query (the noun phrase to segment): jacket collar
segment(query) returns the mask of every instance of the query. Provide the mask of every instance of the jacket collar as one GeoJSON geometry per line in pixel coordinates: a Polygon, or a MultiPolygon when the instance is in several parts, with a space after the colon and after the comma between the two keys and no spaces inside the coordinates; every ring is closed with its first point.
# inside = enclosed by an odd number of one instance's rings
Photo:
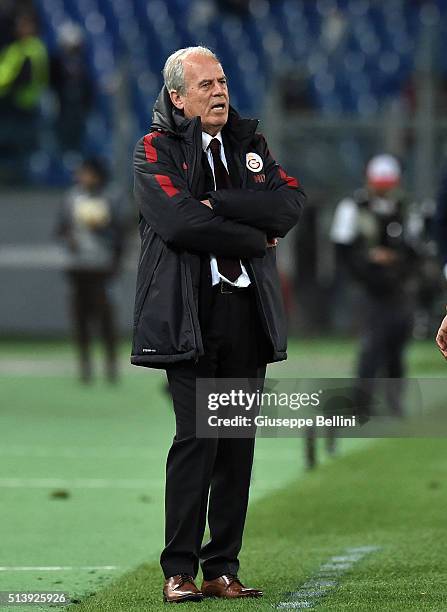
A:
{"type": "MultiPolygon", "coordinates": [[[[151,130],[161,130],[172,134],[178,137],[182,137],[188,140],[194,140],[195,134],[201,134],[202,130],[200,117],[195,117],[191,119],[186,119],[181,112],[172,105],[168,91],[164,85],[154,105],[154,107],[151,130]]],[[[228,136],[230,140],[234,141],[240,145],[251,140],[258,126],[258,120],[241,118],[234,108],[230,106],[228,121],[224,127],[222,132],[228,136]]]]}

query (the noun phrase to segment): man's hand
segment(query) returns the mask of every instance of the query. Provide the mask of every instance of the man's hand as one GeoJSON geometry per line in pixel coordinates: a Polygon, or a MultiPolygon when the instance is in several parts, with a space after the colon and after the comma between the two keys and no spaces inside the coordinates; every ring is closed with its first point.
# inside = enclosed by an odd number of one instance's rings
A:
{"type": "Polygon", "coordinates": [[[442,321],[436,336],[436,343],[440,351],[446,360],[447,358],[447,314],[442,321]]]}
{"type": "Polygon", "coordinates": [[[395,250],[391,249],[387,247],[380,246],[369,249],[369,260],[373,263],[386,266],[394,263],[398,260],[398,255],[395,250]]]}
{"type": "Polygon", "coordinates": [[[211,209],[213,208],[209,200],[207,199],[205,200],[201,200],[201,203],[210,208],[211,209]]]}

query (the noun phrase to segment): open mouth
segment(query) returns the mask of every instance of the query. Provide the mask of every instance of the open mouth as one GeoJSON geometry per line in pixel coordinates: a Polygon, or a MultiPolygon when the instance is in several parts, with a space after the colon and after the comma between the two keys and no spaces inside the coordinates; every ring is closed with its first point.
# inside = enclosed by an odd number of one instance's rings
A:
{"type": "Polygon", "coordinates": [[[226,105],[224,104],[226,103],[217,103],[219,104],[215,104],[210,108],[213,110],[225,110],[226,105]]]}

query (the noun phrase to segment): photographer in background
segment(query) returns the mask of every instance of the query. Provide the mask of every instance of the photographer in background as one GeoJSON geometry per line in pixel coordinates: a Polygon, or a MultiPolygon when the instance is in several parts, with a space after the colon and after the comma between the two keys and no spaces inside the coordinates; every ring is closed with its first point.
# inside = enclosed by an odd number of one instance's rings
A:
{"type": "Polygon", "coordinates": [[[387,385],[387,402],[391,415],[401,416],[402,380],[405,374],[404,352],[411,333],[413,309],[409,293],[409,282],[416,255],[408,239],[407,227],[408,223],[405,196],[400,188],[401,172],[399,162],[392,155],[382,154],[372,158],[366,167],[366,186],[344,199],[337,206],[331,230],[331,239],[335,243],[338,261],[348,269],[354,279],[363,290],[364,306],[362,310],[362,326],[360,349],[357,368],[357,374],[360,379],[366,379],[365,388],[372,392],[371,380],[380,376],[396,379],[395,383],[387,385]]]}

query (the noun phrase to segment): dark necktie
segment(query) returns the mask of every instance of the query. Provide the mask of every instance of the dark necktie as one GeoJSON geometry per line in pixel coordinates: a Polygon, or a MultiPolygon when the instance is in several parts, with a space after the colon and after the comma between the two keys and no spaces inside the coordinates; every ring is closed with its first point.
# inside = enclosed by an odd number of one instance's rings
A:
{"type": "MultiPolygon", "coordinates": [[[[212,154],[214,169],[214,176],[216,185],[216,189],[224,189],[232,187],[230,177],[221,159],[220,152],[221,143],[217,138],[213,138],[209,144],[209,148],[212,154]]],[[[231,282],[235,282],[242,273],[242,271],[239,259],[218,256],[216,258],[219,272],[231,282]]]]}

